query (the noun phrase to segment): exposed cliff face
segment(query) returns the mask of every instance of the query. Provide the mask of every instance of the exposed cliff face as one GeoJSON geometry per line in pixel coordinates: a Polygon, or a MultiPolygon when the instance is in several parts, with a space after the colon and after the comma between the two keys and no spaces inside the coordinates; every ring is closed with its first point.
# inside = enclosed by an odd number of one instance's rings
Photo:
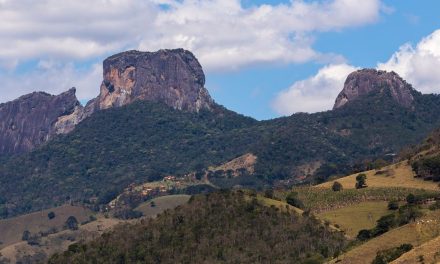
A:
{"type": "Polygon", "coordinates": [[[0,105],[0,155],[26,152],[50,139],[54,135],[58,133],[68,133],[81,121],[82,115],[82,108],[75,95],[75,89],[73,88],[66,92],[56,96],[41,92],[35,92],[21,97],[13,101],[6,103],[0,105]]]}
{"type": "Polygon", "coordinates": [[[93,103],[94,110],[104,109],[126,105],[136,100],[145,100],[149,101],[162,102],[176,109],[193,112],[197,112],[202,109],[211,109],[213,102],[208,92],[204,87],[205,77],[200,64],[191,52],[181,49],[174,50],[161,50],[157,52],[149,52],[129,51],[114,55],[106,59],[103,64],[104,78],[100,88],[100,94],[93,103]]]}
{"type": "Polygon", "coordinates": [[[387,89],[390,91],[392,97],[401,105],[405,107],[410,107],[415,99],[412,95],[413,89],[410,84],[409,84],[394,72],[379,71],[372,69],[364,69],[353,72],[346,79],[343,90],[339,94],[335,102],[333,109],[341,107],[347,103],[374,91],[383,92],[387,89]]]}

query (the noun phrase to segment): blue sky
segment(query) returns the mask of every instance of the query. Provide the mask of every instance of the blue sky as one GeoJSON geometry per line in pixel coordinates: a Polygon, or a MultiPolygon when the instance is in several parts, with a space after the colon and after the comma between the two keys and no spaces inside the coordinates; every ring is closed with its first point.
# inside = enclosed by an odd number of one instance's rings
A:
{"type": "Polygon", "coordinates": [[[416,0],[310,0],[306,1],[224,0],[151,0],[101,1],[69,0],[63,1],[43,0],[31,5],[29,1],[13,0],[0,0],[0,40],[3,44],[0,48],[0,78],[2,82],[0,102],[7,101],[34,90],[42,90],[55,94],[62,92],[72,86],[77,87],[77,95],[83,103],[97,95],[102,77],[101,61],[107,56],[128,49],[152,51],[162,48],[174,48],[181,47],[191,50],[198,58],[205,70],[207,87],[215,101],[237,112],[259,119],[267,119],[299,112],[312,112],[329,110],[348,73],[359,68],[367,67],[395,71],[413,84],[415,88],[425,93],[440,93],[440,30],[440,0],[416,0]]]}

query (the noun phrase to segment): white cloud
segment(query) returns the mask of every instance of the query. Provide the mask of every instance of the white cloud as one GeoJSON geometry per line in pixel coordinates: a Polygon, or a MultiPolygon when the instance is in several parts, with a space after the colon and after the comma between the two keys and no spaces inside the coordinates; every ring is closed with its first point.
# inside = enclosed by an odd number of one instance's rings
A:
{"type": "Polygon", "coordinates": [[[440,93],[440,30],[436,30],[435,32],[424,38],[414,47],[408,43],[400,47],[399,51],[393,54],[391,58],[387,62],[378,64],[379,69],[390,71],[394,71],[413,85],[414,88],[424,93],[440,93]]]}
{"type": "Polygon", "coordinates": [[[320,69],[317,74],[307,79],[295,82],[291,87],[279,93],[272,103],[273,109],[278,113],[284,115],[289,115],[298,112],[316,112],[324,110],[328,110],[332,108],[338,94],[341,90],[348,74],[356,70],[358,68],[345,64],[338,64],[334,65],[329,65],[320,69]]]}
{"type": "MultiPolygon", "coordinates": [[[[169,9],[159,13],[154,25],[155,29],[151,34],[141,42],[140,48],[146,50],[153,50],[165,47],[182,47],[193,51],[207,70],[217,70],[232,69],[251,64],[272,62],[283,63],[300,63],[312,60],[330,59],[328,54],[323,55],[312,48],[313,40],[311,32],[335,30],[362,25],[376,21],[382,8],[379,0],[354,1],[350,0],[316,1],[293,1],[289,4],[265,5],[245,9],[238,0],[207,0],[203,1],[193,0],[176,1],[166,0],[169,9]]],[[[338,60],[337,56],[329,60],[338,60]]]]}
{"type": "Polygon", "coordinates": [[[300,63],[313,60],[322,63],[336,63],[344,60],[341,55],[321,54],[312,48],[316,32],[337,30],[373,23],[384,10],[380,0],[316,0],[312,1],[294,0],[287,4],[262,5],[245,8],[239,0],[84,0],[0,0],[0,76],[2,83],[0,90],[0,102],[12,99],[19,95],[37,90],[44,90],[55,94],[71,86],[78,86],[78,95],[82,100],[99,92],[99,82],[95,87],[97,75],[95,67],[87,69],[75,67],[83,63],[92,61],[98,63],[101,57],[128,49],[155,50],[163,48],[174,48],[181,47],[193,51],[207,71],[236,69],[247,65],[261,63],[300,63]],[[13,72],[17,67],[28,61],[49,61],[58,67],[43,69],[32,69],[20,74],[13,72]],[[89,77],[93,80],[86,84],[89,77]]]}
{"type": "Polygon", "coordinates": [[[59,94],[66,91],[72,87],[77,87],[77,96],[79,100],[87,100],[97,96],[99,92],[99,86],[102,80],[102,64],[94,64],[89,68],[83,69],[79,69],[71,63],[61,64],[51,61],[40,61],[36,69],[25,74],[9,74],[11,73],[0,74],[0,78],[2,85],[0,89],[2,93],[1,97],[2,101],[10,101],[24,94],[34,91],[44,91],[53,94],[59,94]]]}

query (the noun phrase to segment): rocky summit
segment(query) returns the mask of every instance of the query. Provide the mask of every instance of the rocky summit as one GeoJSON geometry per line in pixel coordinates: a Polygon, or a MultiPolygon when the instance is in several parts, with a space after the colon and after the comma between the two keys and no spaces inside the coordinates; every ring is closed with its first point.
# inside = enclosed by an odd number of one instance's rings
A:
{"type": "Polygon", "coordinates": [[[193,112],[197,112],[203,109],[211,109],[213,102],[208,92],[204,87],[205,81],[205,77],[201,66],[196,58],[191,52],[181,49],[173,50],[160,50],[156,52],[151,52],[129,51],[114,55],[106,59],[103,64],[104,78],[100,88],[100,93],[98,97],[92,101],[94,110],[104,109],[126,105],[136,100],[142,100],[158,102],[162,102],[175,109],[193,112]]]}
{"type": "Polygon", "coordinates": [[[56,96],[41,92],[35,92],[21,97],[13,101],[6,103],[0,105],[0,155],[25,152],[49,140],[53,135],[70,132],[81,119],[82,108],[75,95],[75,89],[73,88],[68,91],[56,96]]]}
{"type": "Polygon", "coordinates": [[[389,72],[372,69],[362,69],[349,74],[345,82],[343,90],[341,91],[336,99],[333,109],[339,108],[354,100],[355,100],[374,91],[383,93],[389,91],[392,97],[396,102],[405,107],[410,107],[414,100],[412,86],[402,79],[399,75],[394,72],[389,72]]]}

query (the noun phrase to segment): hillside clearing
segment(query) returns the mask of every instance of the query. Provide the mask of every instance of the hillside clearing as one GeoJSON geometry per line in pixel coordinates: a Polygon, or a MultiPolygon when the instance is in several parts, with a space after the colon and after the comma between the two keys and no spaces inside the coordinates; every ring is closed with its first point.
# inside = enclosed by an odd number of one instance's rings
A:
{"type": "Polygon", "coordinates": [[[345,232],[349,237],[353,238],[357,236],[359,230],[364,229],[371,229],[376,225],[376,221],[381,217],[385,215],[390,212],[387,208],[387,202],[383,201],[378,201],[376,202],[364,202],[337,209],[324,212],[317,215],[320,219],[326,220],[335,225],[339,226],[339,229],[345,232]]]}
{"type": "Polygon", "coordinates": [[[418,246],[440,235],[440,223],[438,219],[440,218],[440,211],[438,210],[433,212],[427,212],[425,216],[411,223],[392,230],[368,241],[361,245],[354,248],[331,262],[333,263],[348,264],[354,263],[359,264],[370,264],[375,257],[377,252],[381,250],[397,247],[405,243],[411,244],[414,246],[418,246]]]}
{"type": "Polygon", "coordinates": [[[23,232],[27,230],[34,234],[41,232],[48,232],[46,231],[57,229],[58,231],[62,229],[68,217],[73,216],[77,219],[79,223],[89,220],[89,217],[94,214],[91,210],[80,206],[63,205],[63,206],[53,208],[13,218],[2,220],[0,220],[0,242],[1,240],[0,249],[1,249],[7,246],[21,241],[23,232]],[[49,212],[54,212],[55,216],[53,219],[49,220],[48,216],[49,212]]]}
{"type": "Polygon", "coordinates": [[[191,196],[189,195],[169,195],[165,196],[159,197],[143,203],[136,208],[134,210],[142,212],[145,217],[154,217],[158,214],[168,209],[172,209],[180,205],[187,203],[191,196]]]}
{"type": "MultiPolygon", "coordinates": [[[[414,178],[414,173],[410,165],[408,165],[407,161],[402,161],[402,162],[391,165],[378,170],[372,170],[364,172],[367,176],[366,184],[370,187],[394,187],[411,188],[431,190],[440,190],[438,184],[431,181],[425,181],[421,179],[414,178]]],[[[358,173],[351,175],[317,185],[314,187],[323,188],[331,188],[334,182],[337,181],[342,184],[344,189],[354,189],[356,182],[356,176],[360,174],[358,173]]]]}

